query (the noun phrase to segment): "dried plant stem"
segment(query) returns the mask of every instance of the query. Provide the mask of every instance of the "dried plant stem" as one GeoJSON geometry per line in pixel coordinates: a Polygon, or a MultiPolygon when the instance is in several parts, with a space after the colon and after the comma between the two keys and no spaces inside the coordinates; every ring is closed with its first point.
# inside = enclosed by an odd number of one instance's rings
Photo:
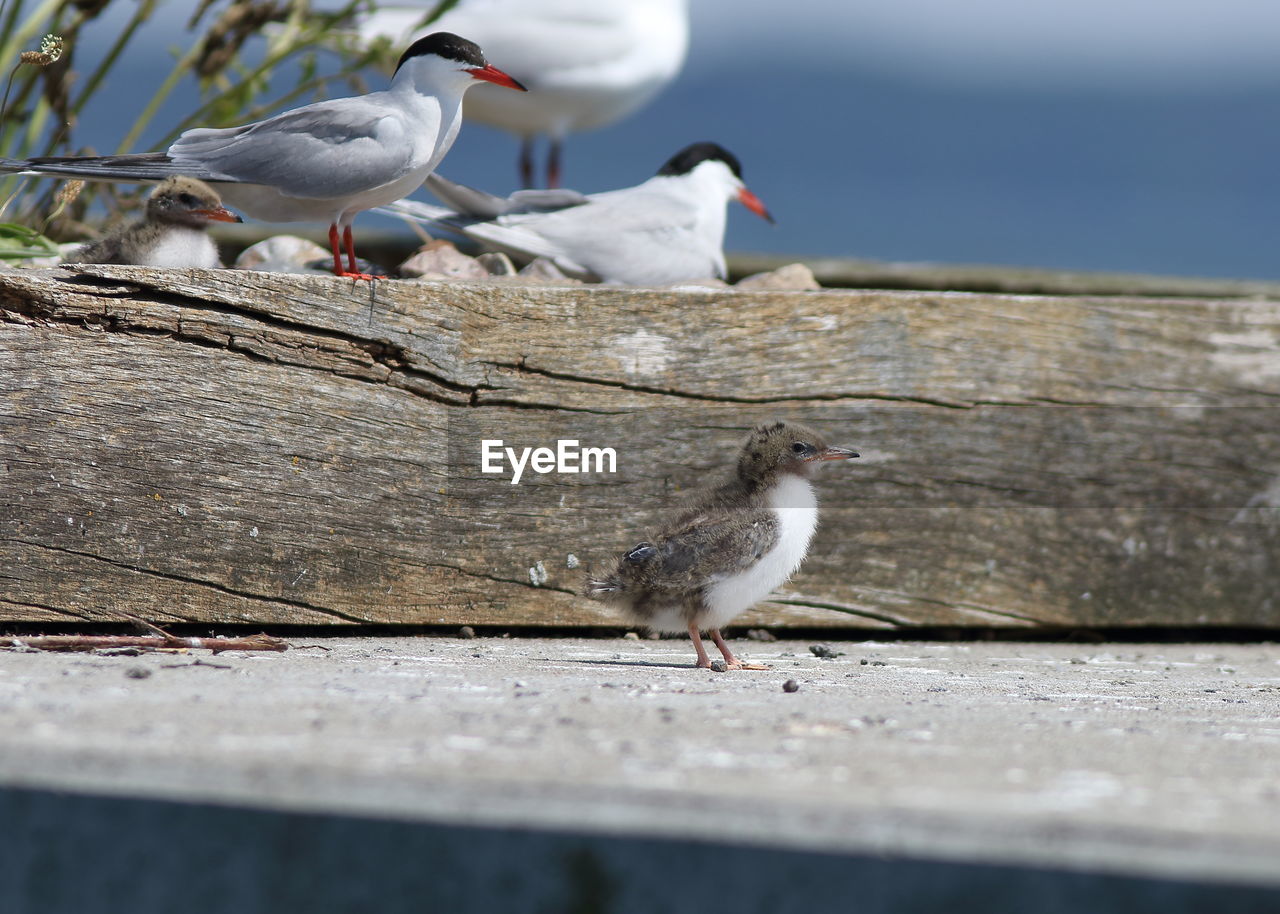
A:
{"type": "Polygon", "coordinates": [[[66,652],[85,652],[103,649],[134,648],[145,650],[209,650],[214,654],[232,650],[282,652],[288,649],[287,642],[264,634],[235,638],[177,637],[156,629],[160,634],[146,635],[81,635],[14,637],[8,638],[10,648],[66,652]]]}

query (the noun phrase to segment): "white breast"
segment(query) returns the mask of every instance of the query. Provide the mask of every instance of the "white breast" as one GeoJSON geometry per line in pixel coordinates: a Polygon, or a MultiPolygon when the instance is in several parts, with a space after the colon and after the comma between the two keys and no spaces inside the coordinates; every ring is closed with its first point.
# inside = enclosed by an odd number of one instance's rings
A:
{"type": "Polygon", "coordinates": [[[218,252],[215,244],[203,230],[181,226],[174,226],[167,229],[139,261],[141,265],[169,268],[195,268],[214,269],[221,266],[218,252]]]}
{"type": "Polygon", "coordinates": [[[708,589],[706,601],[710,612],[703,623],[706,628],[720,628],[785,583],[804,560],[817,523],[817,503],[816,496],[808,480],[788,474],[769,492],[768,503],[780,522],[778,543],[754,565],[746,571],[721,580],[708,589]]]}

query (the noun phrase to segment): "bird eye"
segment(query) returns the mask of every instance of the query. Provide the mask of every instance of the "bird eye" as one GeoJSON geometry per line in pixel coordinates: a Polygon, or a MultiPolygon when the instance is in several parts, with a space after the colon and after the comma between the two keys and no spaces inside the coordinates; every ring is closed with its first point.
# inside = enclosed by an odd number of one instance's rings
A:
{"type": "Polygon", "coordinates": [[[791,447],[792,452],[796,454],[802,454],[810,449],[810,445],[800,442],[795,442],[791,447]]]}
{"type": "Polygon", "coordinates": [[[181,193],[178,197],[178,199],[184,206],[195,207],[199,205],[199,201],[190,193],[181,193]]]}

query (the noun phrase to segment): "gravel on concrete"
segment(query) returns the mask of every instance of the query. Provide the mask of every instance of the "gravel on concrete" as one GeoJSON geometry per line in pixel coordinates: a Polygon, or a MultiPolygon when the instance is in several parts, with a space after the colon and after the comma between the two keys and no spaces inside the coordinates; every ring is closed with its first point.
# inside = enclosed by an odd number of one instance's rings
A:
{"type": "Polygon", "coordinates": [[[1274,645],[839,642],[817,657],[809,641],[735,642],[740,657],[773,669],[719,673],[692,668],[688,641],[481,637],[298,639],[287,653],[153,653],[134,656],[0,652],[0,785],[225,802],[281,809],[345,811],[397,818],[733,840],[741,844],[916,855],[941,859],[1005,862],[1275,885],[1280,877],[1280,648],[1274,645]]]}

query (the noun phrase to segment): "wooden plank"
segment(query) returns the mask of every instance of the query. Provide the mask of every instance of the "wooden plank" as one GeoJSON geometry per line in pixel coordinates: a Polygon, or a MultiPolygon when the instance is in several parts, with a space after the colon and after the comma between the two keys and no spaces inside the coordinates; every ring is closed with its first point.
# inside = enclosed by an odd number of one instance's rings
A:
{"type": "Polygon", "coordinates": [[[120,609],[157,621],[597,625],[621,621],[575,594],[585,567],[643,539],[682,494],[725,473],[748,426],[784,417],[809,422],[865,455],[827,472],[819,485],[825,514],[809,561],[789,586],[742,622],[794,626],[1280,625],[1280,303],[1273,301],[1078,298],[907,292],[754,293],[394,282],[367,286],[325,277],[101,267],[0,274],[0,622],[101,619],[120,609]],[[481,473],[481,443],[488,438],[522,449],[568,439],[617,450],[617,473],[504,476],[481,473]]]}

